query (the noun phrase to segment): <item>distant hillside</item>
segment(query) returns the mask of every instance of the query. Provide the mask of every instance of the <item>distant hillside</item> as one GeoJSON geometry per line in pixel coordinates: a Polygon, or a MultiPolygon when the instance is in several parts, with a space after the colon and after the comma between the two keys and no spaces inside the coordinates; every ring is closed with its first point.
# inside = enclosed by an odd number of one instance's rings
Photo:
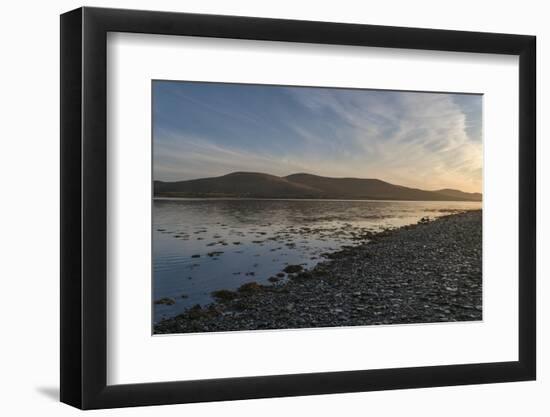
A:
{"type": "Polygon", "coordinates": [[[321,198],[321,191],[307,186],[291,182],[284,178],[262,173],[236,172],[224,176],[176,182],[165,182],[155,181],[154,187],[155,195],[178,195],[196,197],[247,197],[270,198],[321,198]]]}
{"type": "Polygon", "coordinates": [[[436,193],[463,200],[467,200],[480,201],[482,200],[482,194],[480,193],[468,193],[453,189],[440,189],[442,190],[437,190],[435,191],[436,193]]]}
{"type": "Polygon", "coordinates": [[[481,201],[482,196],[478,193],[466,193],[458,190],[446,189],[434,191],[428,191],[395,185],[376,179],[342,178],[332,178],[300,173],[282,177],[262,173],[236,172],[224,176],[184,181],[170,182],[154,181],[154,194],[158,197],[222,197],[245,198],[300,198],[398,200],[457,201],[481,201]]]}

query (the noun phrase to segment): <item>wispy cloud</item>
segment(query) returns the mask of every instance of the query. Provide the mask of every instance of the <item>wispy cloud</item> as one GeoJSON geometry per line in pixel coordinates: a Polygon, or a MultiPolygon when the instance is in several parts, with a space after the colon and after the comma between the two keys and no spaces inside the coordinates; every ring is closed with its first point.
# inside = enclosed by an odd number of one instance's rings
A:
{"type": "Polygon", "coordinates": [[[154,179],[177,180],[220,175],[233,171],[256,171],[282,175],[298,172],[308,172],[326,176],[376,178],[403,185],[427,189],[458,188],[467,191],[482,191],[481,95],[467,95],[317,88],[304,88],[218,84],[156,82],[154,102],[154,179]]]}

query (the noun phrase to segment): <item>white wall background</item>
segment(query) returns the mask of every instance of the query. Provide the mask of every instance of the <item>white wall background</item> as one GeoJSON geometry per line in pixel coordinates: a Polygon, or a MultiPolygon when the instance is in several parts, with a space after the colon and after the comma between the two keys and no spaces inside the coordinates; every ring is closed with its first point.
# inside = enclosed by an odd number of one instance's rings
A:
{"type": "MultiPolygon", "coordinates": [[[[0,111],[2,121],[0,175],[3,199],[0,205],[1,272],[0,313],[2,340],[0,347],[0,409],[4,415],[76,415],[78,411],[58,402],[59,275],[59,166],[59,14],[82,5],[79,1],[60,0],[55,2],[10,2],[3,5],[1,22],[0,111]]],[[[491,415],[508,416],[520,415],[543,416],[550,414],[550,405],[547,396],[550,391],[550,328],[545,321],[550,315],[550,284],[545,279],[550,273],[550,264],[543,258],[550,249],[550,222],[540,214],[550,209],[549,192],[543,193],[543,186],[550,177],[550,165],[541,166],[550,156],[549,148],[541,139],[549,133],[548,124],[543,120],[550,91],[544,72],[549,73],[550,34],[544,2],[534,0],[481,2],[468,0],[453,3],[426,0],[381,2],[272,0],[263,2],[251,0],[191,0],[185,1],[157,0],[89,1],[85,5],[206,13],[227,14],[436,28],[533,34],[538,36],[539,202],[539,325],[539,379],[535,382],[291,398],[99,411],[93,415],[120,415],[137,416],[186,414],[196,416],[269,416],[311,414],[323,416],[338,414],[352,415],[465,416],[491,415]]]]}

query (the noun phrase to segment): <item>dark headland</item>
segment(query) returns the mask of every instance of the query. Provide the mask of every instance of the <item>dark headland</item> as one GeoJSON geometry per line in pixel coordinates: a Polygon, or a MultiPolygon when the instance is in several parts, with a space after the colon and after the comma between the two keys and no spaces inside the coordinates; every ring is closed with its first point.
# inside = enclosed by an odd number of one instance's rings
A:
{"type": "Polygon", "coordinates": [[[154,326],[155,334],[268,329],[277,329],[461,321],[482,320],[482,212],[477,210],[441,217],[432,221],[421,221],[417,224],[369,235],[365,243],[330,254],[327,260],[306,271],[299,265],[290,265],[285,268],[286,280],[270,279],[273,285],[262,285],[252,282],[243,285],[237,291],[221,290],[213,294],[218,301],[205,306],[196,306],[175,317],[162,321],[154,326]]]}
{"type": "Polygon", "coordinates": [[[481,201],[483,196],[479,193],[469,193],[452,189],[445,189],[430,191],[396,185],[377,179],[345,178],[333,178],[301,173],[282,177],[262,173],[244,172],[235,172],[224,176],[172,182],[154,181],[154,197],[221,198],[283,198],[306,199],[353,199],[386,200],[433,201],[481,201]]]}

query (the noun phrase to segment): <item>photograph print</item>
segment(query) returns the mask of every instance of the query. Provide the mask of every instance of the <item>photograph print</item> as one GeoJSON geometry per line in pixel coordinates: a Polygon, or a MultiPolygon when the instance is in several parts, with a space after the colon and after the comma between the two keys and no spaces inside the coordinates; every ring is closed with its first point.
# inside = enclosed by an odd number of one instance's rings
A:
{"type": "Polygon", "coordinates": [[[152,89],[153,200],[152,205],[152,334],[169,334],[459,322],[482,321],[482,94],[476,94],[153,80],[152,89]]]}

